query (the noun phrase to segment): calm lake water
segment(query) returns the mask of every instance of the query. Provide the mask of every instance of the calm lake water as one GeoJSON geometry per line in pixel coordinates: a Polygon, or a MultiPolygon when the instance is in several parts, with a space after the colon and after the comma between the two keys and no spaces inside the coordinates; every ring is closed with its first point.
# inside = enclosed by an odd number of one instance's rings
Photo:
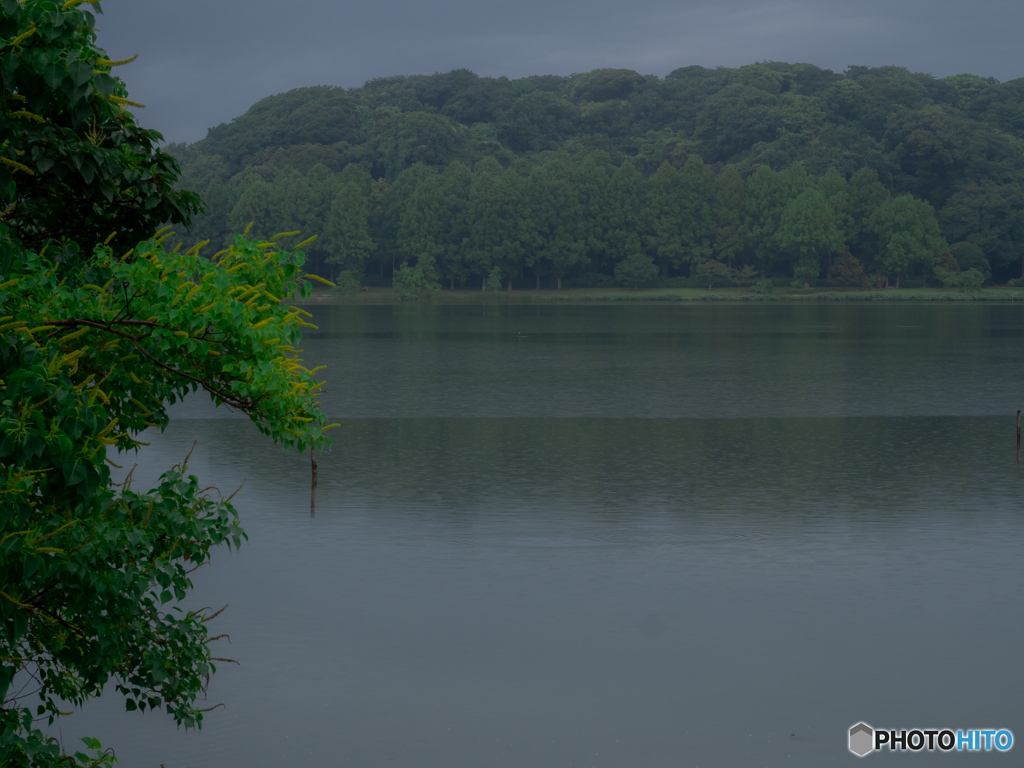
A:
{"type": "MultiPolygon", "coordinates": [[[[236,501],[251,540],[237,554],[221,550],[197,576],[191,606],[231,604],[212,628],[232,636],[217,652],[241,663],[222,666],[211,687],[211,711],[201,732],[179,732],[165,714],[126,713],[113,695],[60,723],[65,741],[87,733],[116,748],[124,767],[408,766],[417,768],[609,766],[812,766],[860,764],[846,749],[846,729],[861,720],[887,728],[1008,728],[1024,739],[1024,610],[1024,474],[1014,452],[1014,413],[1024,405],[1024,307],[990,305],[705,305],[648,306],[316,307],[319,330],[306,336],[306,360],[328,366],[324,409],[339,420],[312,505],[308,459],[271,446],[246,421],[212,409],[199,395],[176,409],[171,427],[140,454],[136,478],[151,481],[197,443],[190,470],[228,492],[246,481],[236,501]]],[[[1015,763],[1022,745],[1009,752],[919,758],[965,766],[1015,763]]],[[[888,763],[900,758],[884,752],[867,759],[888,763]]]]}

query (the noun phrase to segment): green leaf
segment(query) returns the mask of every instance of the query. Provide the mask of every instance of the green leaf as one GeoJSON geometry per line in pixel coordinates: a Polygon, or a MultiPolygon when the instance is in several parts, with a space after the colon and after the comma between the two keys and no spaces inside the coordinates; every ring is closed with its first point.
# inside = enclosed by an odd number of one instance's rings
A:
{"type": "Polygon", "coordinates": [[[13,627],[13,631],[11,641],[15,642],[26,633],[28,626],[28,618],[27,611],[20,609],[15,612],[12,617],[13,627]]]}
{"type": "Polygon", "coordinates": [[[10,16],[15,17],[17,16],[20,9],[20,5],[18,0],[3,0],[0,4],[4,12],[10,16]]]}
{"type": "Polygon", "coordinates": [[[6,700],[6,695],[17,669],[16,667],[6,665],[2,665],[0,668],[0,700],[6,700]]]}
{"type": "Polygon", "coordinates": [[[2,71],[4,84],[8,89],[14,89],[16,82],[15,74],[20,63],[20,59],[11,51],[0,55],[0,71],[2,71]]]}
{"type": "Polygon", "coordinates": [[[71,77],[72,81],[76,86],[80,86],[88,82],[92,77],[92,65],[83,61],[74,61],[68,65],[67,72],[71,77]]]}
{"type": "Polygon", "coordinates": [[[64,465],[63,470],[65,481],[68,486],[73,486],[81,482],[86,478],[86,468],[82,462],[76,460],[64,465]]]}
{"type": "Polygon", "coordinates": [[[87,113],[91,113],[91,105],[82,105],[77,103],[87,98],[92,95],[93,89],[91,84],[89,81],[75,86],[70,100],[79,107],[84,107],[87,113]]]}
{"type": "Polygon", "coordinates": [[[132,699],[126,699],[125,702],[126,707],[126,711],[134,711],[138,708],[136,704],[132,699]]]}
{"type": "Polygon", "coordinates": [[[50,62],[42,67],[41,74],[47,86],[53,89],[59,85],[63,79],[66,73],[65,68],[58,62],[50,62]]]}
{"type": "Polygon", "coordinates": [[[105,98],[109,98],[112,94],[116,84],[116,80],[108,74],[99,74],[94,77],[93,81],[94,89],[105,98]]]}

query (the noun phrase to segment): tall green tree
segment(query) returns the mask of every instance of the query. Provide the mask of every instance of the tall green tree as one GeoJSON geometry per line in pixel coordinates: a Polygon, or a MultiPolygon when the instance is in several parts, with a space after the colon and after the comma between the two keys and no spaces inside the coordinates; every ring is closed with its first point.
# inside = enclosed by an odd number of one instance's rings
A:
{"type": "Polygon", "coordinates": [[[500,262],[508,278],[524,276],[529,245],[532,241],[530,198],[528,194],[529,176],[522,167],[518,169],[515,164],[500,175],[498,192],[501,205],[500,220],[502,224],[502,253],[500,262]]]}
{"type": "Polygon", "coordinates": [[[441,198],[441,240],[442,250],[439,263],[439,276],[447,280],[451,288],[457,280],[461,285],[468,276],[468,264],[471,247],[472,205],[471,190],[473,175],[469,168],[458,160],[446,167],[440,178],[439,191],[441,198]]]}
{"type": "Polygon", "coordinates": [[[625,256],[616,264],[614,273],[616,281],[625,287],[629,287],[637,290],[640,286],[654,282],[658,276],[658,269],[649,255],[642,252],[639,237],[633,232],[627,238],[625,244],[625,256]]]}
{"type": "Polygon", "coordinates": [[[986,281],[991,279],[991,265],[983,250],[978,245],[968,242],[960,242],[949,245],[948,254],[954,260],[961,271],[975,269],[984,276],[986,281]]]}
{"type": "Polygon", "coordinates": [[[870,223],[875,213],[891,196],[881,183],[875,170],[868,168],[862,168],[852,175],[847,186],[847,192],[849,196],[849,227],[847,233],[847,241],[852,254],[870,270],[874,271],[874,265],[878,257],[878,244],[877,233],[870,223]]]}
{"type": "Polygon", "coordinates": [[[375,245],[375,258],[380,277],[384,279],[386,266],[388,278],[394,270],[394,263],[397,253],[396,239],[397,217],[394,212],[395,202],[392,185],[385,179],[377,179],[372,182],[369,192],[369,203],[368,222],[370,234],[375,245]]]}
{"type": "MultiPolygon", "coordinates": [[[[335,175],[322,165],[316,165],[306,173],[287,167],[269,182],[259,174],[253,172],[246,179],[229,219],[230,226],[240,231],[252,224],[251,234],[256,237],[269,238],[280,232],[301,232],[308,236],[323,234],[330,207],[339,182],[335,175]]],[[[326,258],[330,255],[323,241],[318,239],[309,246],[309,266],[315,271],[325,271],[326,258]]]]}
{"type": "Polygon", "coordinates": [[[833,166],[829,166],[828,170],[822,175],[817,184],[817,189],[824,195],[826,199],[830,199],[846,191],[847,182],[844,176],[833,166]]]}
{"type": "Polygon", "coordinates": [[[747,181],[747,219],[756,262],[762,274],[766,274],[778,259],[779,251],[777,238],[780,229],[782,216],[788,201],[787,191],[779,175],[766,166],[760,166],[747,181]]]}
{"type": "Polygon", "coordinates": [[[614,264],[635,253],[639,252],[641,248],[637,233],[642,231],[644,216],[645,182],[642,176],[631,163],[625,162],[612,173],[606,198],[607,202],[605,234],[609,260],[614,264]]]}
{"type": "Polygon", "coordinates": [[[486,279],[496,267],[507,280],[521,274],[525,252],[521,239],[521,219],[524,213],[517,176],[513,173],[504,171],[494,158],[486,158],[476,165],[471,186],[469,216],[470,246],[468,256],[470,272],[479,278],[483,287],[486,279]]]}
{"type": "Polygon", "coordinates": [[[422,163],[417,163],[401,173],[395,183],[396,208],[398,217],[396,243],[402,261],[421,268],[424,275],[429,281],[437,281],[437,265],[444,252],[443,245],[443,203],[439,181],[434,170],[422,163]]]}
{"type": "MultiPolygon", "coordinates": [[[[265,180],[258,174],[250,174],[241,182],[237,199],[228,218],[228,226],[237,231],[247,230],[252,225],[257,228],[252,235],[268,238],[274,233],[287,230],[287,224],[277,207],[277,191],[272,183],[265,180]]],[[[218,245],[229,245],[229,243],[218,243],[218,245]]]]}
{"type": "Polygon", "coordinates": [[[791,256],[794,277],[805,281],[816,280],[820,275],[824,258],[832,254],[843,253],[845,247],[832,210],[823,193],[808,188],[788,203],[783,213],[778,234],[779,246],[791,256]]]}
{"type": "Polygon", "coordinates": [[[573,184],[577,191],[581,207],[581,229],[586,245],[587,252],[586,257],[589,264],[597,268],[606,267],[608,263],[608,237],[607,233],[609,213],[609,158],[605,152],[587,154],[581,161],[573,163],[573,184]]]}
{"type": "Polygon", "coordinates": [[[565,276],[586,263],[586,240],[582,229],[583,207],[573,183],[570,164],[566,156],[559,155],[533,170],[529,177],[528,194],[528,227],[532,235],[525,263],[532,269],[539,280],[544,277],[554,278],[559,291],[565,276]]]}
{"type": "Polygon", "coordinates": [[[649,180],[647,197],[644,209],[645,227],[645,248],[659,266],[662,276],[668,276],[670,267],[680,265],[684,258],[683,228],[684,226],[681,187],[679,173],[670,163],[664,162],[649,180]]]}
{"type": "Polygon", "coordinates": [[[733,261],[741,256],[749,240],[749,222],[744,216],[746,206],[744,181],[735,165],[730,165],[717,177],[714,208],[715,234],[714,257],[731,268],[733,261]]]}
{"type": "Polygon", "coordinates": [[[879,246],[878,265],[887,282],[894,277],[898,288],[900,277],[907,275],[916,267],[924,270],[927,275],[949,249],[948,243],[940,233],[933,209],[927,202],[906,194],[887,200],[873,215],[871,225],[878,238],[879,246]]]}
{"type": "Polygon", "coordinates": [[[305,249],[310,269],[323,275],[328,273],[327,259],[331,256],[327,241],[323,237],[331,207],[341,182],[340,178],[324,165],[317,163],[305,173],[292,169],[286,169],[275,179],[275,204],[283,225],[280,231],[300,232],[304,237],[317,236],[305,249]]]}
{"type": "Polygon", "coordinates": [[[688,265],[691,276],[699,264],[711,257],[715,236],[714,206],[716,197],[715,175],[698,155],[690,155],[679,176],[679,190],[681,213],[682,254],[677,266],[688,265]]]}
{"type": "Polygon", "coordinates": [[[1021,244],[1024,240],[1024,183],[1002,183],[997,179],[987,179],[983,182],[964,184],[947,199],[939,215],[940,227],[950,242],[972,242],[980,248],[997,272],[1007,276],[1024,276],[1024,269],[1021,264],[1021,244]]]}
{"type": "Polygon", "coordinates": [[[841,238],[848,244],[849,235],[854,226],[853,217],[851,213],[852,201],[847,189],[848,185],[846,178],[833,166],[829,166],[828,170],[818,181],[817,188],[824,196],[828,203],[841,238]]]}
{"type": "Polygon", "coordinates": [[[377,247],[370,234],[370,198],[371,180],[369,175],[357,166],[351,165],[346,167],[335,190],[325,222],[322,246],[327,253],[325,261],[332,269],[332,278],[340,270],[350,271],[357,280],[363,275],[366,262],[377,247]]]}

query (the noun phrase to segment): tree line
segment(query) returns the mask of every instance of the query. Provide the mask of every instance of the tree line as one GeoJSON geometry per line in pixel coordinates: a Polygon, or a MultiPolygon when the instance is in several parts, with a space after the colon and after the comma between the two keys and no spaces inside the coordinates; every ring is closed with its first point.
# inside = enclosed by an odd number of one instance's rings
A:
{"type": "MultiPolygon", "coordinates": [[[[951,253],[930,204],[910,194],[891,195],[872,168],[860,169],[848,180],[833,167],[817,179],[797,163],[778,173],[763,165],[745,180],[734,165],[717,174],[695,154],[678,170],[666,161],[647,179],[628,161],[616,167],[607,153],[592,152],[577,160],[560,151],[535,164],[520,159],[504,169],[495,158],[484,158],[472,168],[456,160],[440,171],[420,162],[404,170],[394,180],[376,179],[355,163],[335,174],[319,163],[306,173],[286,168],[270,179],[253,170],[242,184],[226,225],[237,232],[252,222],[257,236],[296,230],[321,234],[306,252],[325,274],[377,284],[388,281],[399,266],[418,267],[426,280],[450,287],[523,284],[560,288],[567,278],[575,285],[647,285],[673,278],[749,282],[766,277],[856,285],[868,280],[897,282],[915,275],[926,281],[951,253]]],[[[959,244],[956,271],[974,267],[989,277],[987,260],[975,245],[959,244]]]]}
{"type": "Polygon", "coordinates": [[[886,216],[904,228],[929,205],[940,237],[959,247],[926,246],[968,261],[997,282],[1020,276],[1024,220],[1024,79],[1003,83],[970,75],[936,78],[897,67],[851,67],[841,74],[807,65],[767,62],[736,68],[683,67],[662,78],[619,69],[603,69],[566,77],[482,78],[466,70],[423,76],[380,78],[353,89],[322,86],[298,89],[262,100],[234,121],[215,127],[198,143],[167,147],[182,163],[182,187],[199,192],[208,206],[184,241],[189,245],[209,238],[219,247],[245,216],[275,206],[277,219],[321,236],[321,248],[311,254],[321,274],[363,266],[365,279],[388,279],[388,267],[433,257],[438,279],[469,284],[498,268],[503,277],[557,284],[559,276],[577,285],[613,279],[617,262],[639,251],[653,259],[661,279],[675,279],[713,261],[791,280],[800,261],[804,276],[812,274],[810,247],[776,237],[781,220],[772,219],[772,238],[757,240],[768,230],[749,213],[775,177],[793,179],[782,197],[799,189],[808,216],[822,205],[811,185],[827,199],[841,178],[851,199],[868,187],[875,202],[842,212],[839,202],[830,206],[838,235],[812,249],[822,263],[818,279],[827,279],[830,257],[850,252],[869,276],[930,278],[921,255],[878,250],[903,241],[886,236],[879,221],[886,216]],[[717,231],[725,226],[699,206],[686,216],[706,223],[684,229],[682,246],[673,244],[662,200],[675,188],[722,211],[718,189],[739,187],[732,215],[749,229],[743,244],[740,223],[731,246],[717,231]],[[436,190],[460,210],[439,215],[443,221],[465,217],[464,191],[482,212],[499,203],[514,221],[501,221],[503,247],[454,230],[433,237],[428,192],[436,190]],[[637,229],[638,244],[615,241],[617,226],[607,216],[637,216],[660,230],[637,229]],[[594,213],[617,184],[633,184],[632,204],[617,214],[594,213]],[[544,224],[542,195],[570,206],[561,225],[544,224]],[[531,252],[565,245],[570,230],[579,234],[563,258],[531,252]],[[415,197],[425,223],[413,236],[407,205],[415,197]],[[324,246],[351,232],[355,236],[345,253],[324,246]],[[407,249],[409,238],[420,238],[426,251],[413,253],[407,249]],[[809,181],[800,181],[793,164],[801,165],[809,181]],[[476,193],[492,196],[476,203],[476,193]]]}

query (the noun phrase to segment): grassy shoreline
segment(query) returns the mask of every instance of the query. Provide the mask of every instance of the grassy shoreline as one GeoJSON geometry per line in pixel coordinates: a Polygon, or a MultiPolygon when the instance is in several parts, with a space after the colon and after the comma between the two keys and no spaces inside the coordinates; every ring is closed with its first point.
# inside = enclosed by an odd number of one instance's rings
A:
{"type": "MultiPolygon", "coordinates": [[[[879,301],[884,302],[958,302],[987,301],[1024,302],[1024,288],[994,287],[970,292],[934,288],[889,289],[881,290],[792,289],[778,288],[770,295],[757,295],[747,288],[727,288],[715,290],[672,288],[637,290],[610,288],[485,292],[477,290],[445,290],[423,298],[418,302],[451,305],[518,304],[685,302],[715,301],[738,302],[795,302],[802,303],[818,301],[843,302],[879,301]]],[[[372,288],[345,296],[330,290],[316,290],[304,304],[384,305],[401,303],[392,288],[372,288]]]]}

